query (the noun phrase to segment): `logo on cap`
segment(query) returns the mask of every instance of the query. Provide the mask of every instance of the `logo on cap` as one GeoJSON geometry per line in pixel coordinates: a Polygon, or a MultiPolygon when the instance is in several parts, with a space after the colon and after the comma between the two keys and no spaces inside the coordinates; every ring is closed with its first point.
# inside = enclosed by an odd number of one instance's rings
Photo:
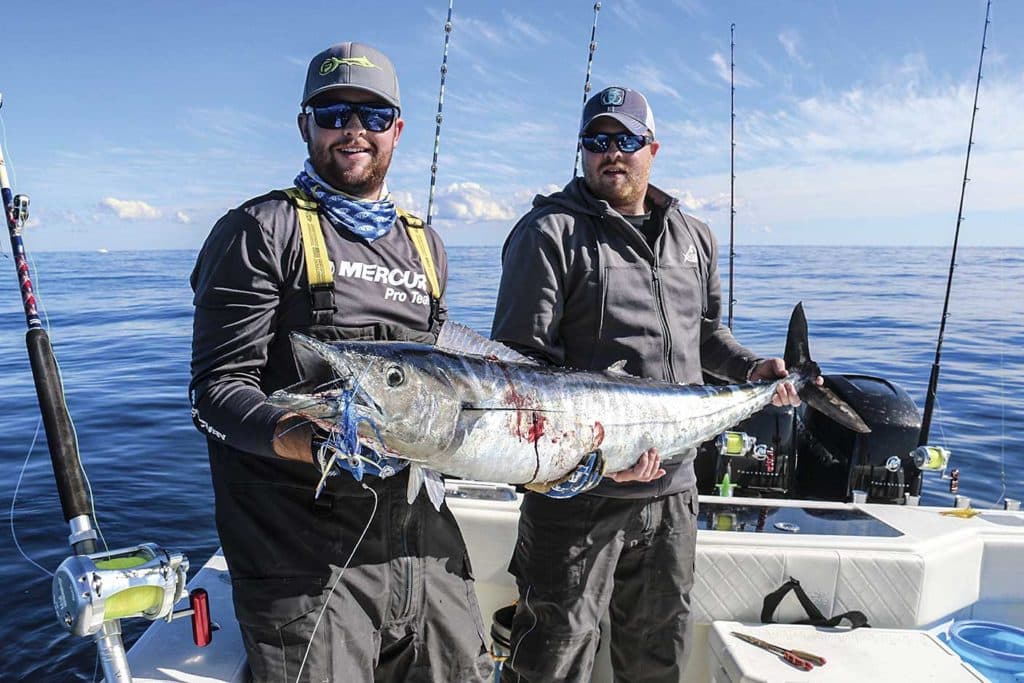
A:
{"type": "Polygon", "coordinates": [[[366,68],[381,68],[374,64],[366,56],[359,56],[361,57],[343,58],[328,57],[321,65],[319,71],[320,75],[328,75],[342,65],[359,66],[366,68]]]}
{"type": "Polygon", "coordinates": [[[620,106],[624,103],[625,93],[622,88],[609,88],[602,93],[601,100],[602,105],[607,106],[620,106]]]}

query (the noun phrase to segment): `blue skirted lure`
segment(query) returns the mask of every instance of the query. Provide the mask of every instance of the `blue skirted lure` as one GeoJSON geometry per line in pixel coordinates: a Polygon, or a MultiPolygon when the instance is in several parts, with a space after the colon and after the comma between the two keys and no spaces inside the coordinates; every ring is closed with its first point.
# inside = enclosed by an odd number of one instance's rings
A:
{"type": "Polygon", "coordinates": [[[336,423],[324,439],[317,441],[315,452],[323,475],[316,489],[316,498],[322,493],[328,477],[337,475],[341,469],[346,471],[357,481],[362,481],[365,474],[383,478],[390,477],[406,467],[408,463],[399,459],[380,454],[365,444],[359,443],[358,428],[360,423],[365,423],[371,427],[382,445],[383,438],[377,426],[369,417],[357,416],[353,399],[356,388],[342,390],[339,398],[341,406],[336,423]]]}

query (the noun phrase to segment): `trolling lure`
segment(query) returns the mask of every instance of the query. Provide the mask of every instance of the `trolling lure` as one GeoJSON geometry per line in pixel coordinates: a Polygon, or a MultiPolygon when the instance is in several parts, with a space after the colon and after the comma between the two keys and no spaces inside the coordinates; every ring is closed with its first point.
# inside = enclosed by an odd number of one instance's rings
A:
{"type": "Polygon", "coordinates": [[[333,426],[324,439],[315,444],[315,452],[322,474],[316,489],[315,497],[319,498],[329,477],[337,475],[340,468],[338,461],[339,456],[347,460],[347,470],[357,481],[361,481],[367,470],[367,465],[371,466],[371,473],[380,478],[384,478],[394,475],[400,468],[394,458],[377,453],[375,449],[364,443],[360,443],[358,429],[360,422],[369,425],[376,435],[379,441],[383,446],[383,438],[375,422],[369,417],[357,415],[353,399],[356,388],[342,390],[340,397],[341,409],[333,426]],[[373,457],[364,456],[364,451],[368,451],[373,457]]]}

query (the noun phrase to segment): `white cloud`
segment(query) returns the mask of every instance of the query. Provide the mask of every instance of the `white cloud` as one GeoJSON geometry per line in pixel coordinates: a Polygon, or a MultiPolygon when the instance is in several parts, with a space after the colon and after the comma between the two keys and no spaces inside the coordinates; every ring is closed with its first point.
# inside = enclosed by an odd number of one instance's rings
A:
{"type": "Polygon", "coordinates": [[[635,84],[636,89],[648,96],[655,94],[667,95],[677,100],[682,99],[678,90],[668,83],[669,81],[660,70],[652,64],[647,62],[638,64],[631,64],[626,67],[626,72],[629,82],[635,84]]]}
{"type": "Polygon", "coordinates": [[[152,220],[160,217],[161,214],[159,210],[141,200],[123,200],[110,197],[106,197],[100,203],[100,208],[112,213],[122,220],[152,220]]]}
{"type": "Polygon", "coordinates": [[[690,190],[672,193],[678,197],[681,204],[689,211],[713,211],[728,210],[730,201],[728,193],[718,193],[706,196],[695,196],[690,190]]]}
{"type": "Polygon", "coordinates": [[[401,190],[403,191],[391,191],[391,195],[393,200],[398,207],[415,215],[421,217],[425,220],[426,218],[425,204],[420,201],[412,192],[401,190]]]}
{"type": "Polygon", "coordinates": [[[469,221],[510,220],[516,217],[516,213],[508,202],[494,197],[489,191],[477,183],[471,182],[452,183],[438,192],[435,199],[437,208],[436,213],[439,218],[469,221]]]}
{"type": "MultiPolygon", "coordinates": [[[[459,18],[459,35],[461,39],[470,38],[481,39],[490,43],[499,44],[505,41],[500,31],[492,24],[483,20],[469,16],[459,18]]],[[[454,45],[459,45],[457,40],[454,45]]]]}
{"type": "Polygon", "coordinates": [[[551,40],[548,35],[540,29],[521,18],[508,12],[502,13],[510,31],[516,36],[537,43],[547,43],[551,40]]]}
{"type": "Polygon", "coordinates": [[[707,8],[698,0],[674,0],[674,4],[685,13],[692,16],[706,15],[708,12],[707,8]]]}
{"type": "MultiPolygon", "coordinates": [[[[730,83],[732,76],[730,72],[730,62],[722,53],[715,52],[709,58],[715,68],[716,73],[720,79],[726,83],[730,83]]],[[[757,81],[746,75],[740,69],[736,69],[734,78],[736,87],[748,87],[760,85],[757,81]]]]}
{"type": "Polygon", "coordinates": [[[636,30],[640,30],[644,24],[650,17],[649,13],[645,11],[640,3],[635,0],[621,0],[611,5],[611,10],[618,20],[636,30]]]}
{"type": "MultiPolygon", "coordinates": [[[[774,151],[806,162],[843,156],[856,159],[873,158],[892,158],[961,152],[966,145],[966,136],[974,94],[973,84],[951,85],[922,85],[919,80],[894,75],[891,81],[873,86],[858,86],[839,93],[824,93],[797,101],[790,110],[773,112],[754,112],[738,120],[738,139],[749,153],[774,151]]],[[[988,141],[1005,149],[1024,149],[1024,120],[1018,114],[1024,107],[1024,77],[1008,80],[984,82],[975,140],[981,148],[988,141]]]]}
{"type": "Polygon", "coordinates": [[[183,211],[177,211],[175,215],[175,220],[182,224],[189,224],[192,222],[192,218],[187,214],[183,211]]]}
{"type": "Polygon", "coordinates": [[[809,66],[809,64],[800,53],[800,38],[798,33],[794,30],[783,30],[778,36],[779,41],[788,56],[803,67],[809,66]]]}
{"type": "MultiPolygon", "coordinates": [[[[824,239],[834,230],[851,230],[840,238],[853,243],[941,243],[956,216],[974,91],[974,81],[956,84],[930,74],[925,59],[910,54],[871,82],[861,82],[842,91],[822,91],[801,99],[783,100],[777,109],[744,112],[737,120],[737,223],[748,235],[783,241],[824,239]]],[[[1002,74],[983,80],[965,203],[969,229],[964,237],[976,243],[1009,243],[1014,229],[1002,215],[1024,210],[1024,194],[1018,190],[1024,159],[1024,74],[1002,74]]],[[[728,200],[718,201],[729,189],[727,123],[716,124],[712,132],[688,130],[684,124],[668,121],[665,127],[674,144],[662,148],[658,166],[662,187],[686,188],[690,194],[679,192],[685,206],[703,218],[728,221],[728,200]],[[681,147],[699,158],[719,159],[713,172],[702,171],[674,149],[681,147]]]]}

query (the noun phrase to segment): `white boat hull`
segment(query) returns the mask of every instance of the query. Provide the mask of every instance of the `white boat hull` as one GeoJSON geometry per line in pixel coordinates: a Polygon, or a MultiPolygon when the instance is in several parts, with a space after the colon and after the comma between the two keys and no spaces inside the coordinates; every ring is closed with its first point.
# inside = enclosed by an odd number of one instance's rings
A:
{"type": "MultiPolygon", "coordinates": [[[[759,623],[764,596],[795,576],[825,616],[853,610],[864,612],[873,628],[939,631],[953,619],[979,619],[1024,626],[1024,589],[1019,568],[1024,565],[1024,513],[991,510],[969,519],[941,515],[942,508],[779,500],[701,497],[702,510],[727,510],[721,505],[769,505],[773,508],[803,508],[823,517],[845,511],[861,511],[900,533],[894,536],[830,535],[801,532],[769,533],[701,528],[698,534],[696,580],[692,595],[695,621],[694,645],[684,681],[710,681],[713,677],[709,632],[713,622],[759,623]]],[[[154,623],[128,653],[135,680],[201,683],[245,681],[246,670],[240,634],[231,614],[230,585],[223,559],[218,553],[190,583],[205,588],[210,595],[212,619],[223,627],[215,633],[212,645],[202,650],[192,644],[189,620],[154,623]]],[[[461,524],[474,567],[477,591],[486,624],[495,611],[517,597],[507,566],[515,542],[520,498],[505,485],[450,482],[448,503],[461,524]]],[[[792,594],[782,601],[775,618],[784,623],[807,618],[792,594]]],[[[611,681],[608,654],[602,648],[593,682],[611,681]]],[[[726,513],[713,525],[720,528],[731,523],[726,513]]]]}

